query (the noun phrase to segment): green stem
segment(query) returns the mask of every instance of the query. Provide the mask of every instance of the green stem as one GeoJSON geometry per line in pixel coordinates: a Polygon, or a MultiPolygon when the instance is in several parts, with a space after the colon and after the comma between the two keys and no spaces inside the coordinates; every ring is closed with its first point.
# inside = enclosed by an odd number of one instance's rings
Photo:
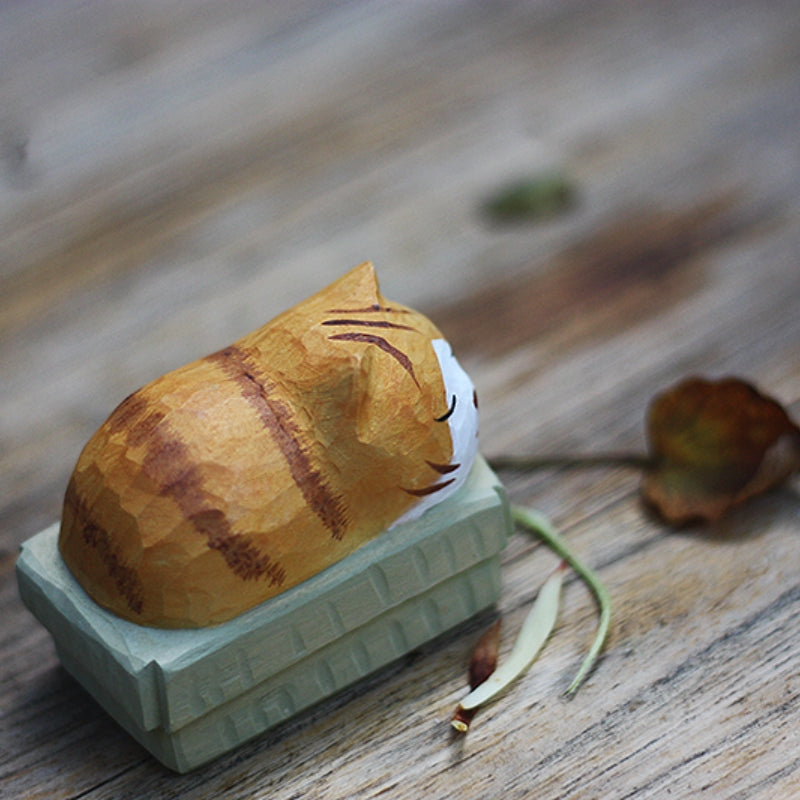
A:
{"type": "Polygon", "coordinates": [[[654,462],[652,458],[643,454],[631,453],[607,453],[595,455],[548,455],[537,457],[515,456],[500,456],[488,459],[489,464],[493,470],[526,471],[531,471],[550,468],[563,469],[626,467],[646,470],[652,467],[654,462]]]}
{"type": "Polygon", "coordinates": [[[611,622],[611,597],[597,574],[574,554],[549,521],[543,514],[534,510],[511,505],[511,513],[514,521],[540,538],[549,548],[566,561],[585,582],[594,595],[598,604],[600,615],[597,632],[591,648],[582,663],[577,674],[567,690],[568,695],[573,694],[578,688],[596,660],[605,642],[611,622]]]}

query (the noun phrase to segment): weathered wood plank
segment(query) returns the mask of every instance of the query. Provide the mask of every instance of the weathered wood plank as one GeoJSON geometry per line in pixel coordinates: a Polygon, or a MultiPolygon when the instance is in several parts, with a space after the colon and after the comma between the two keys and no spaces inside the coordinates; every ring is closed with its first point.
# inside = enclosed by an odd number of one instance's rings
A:
{"type": "MultiPolygon", "coordinates": [[[[386,294],[430,312],[454,344],[479,388],[485,454],[642,451],[644,411],[652,394],[689,372],[746,374],[800,415],[800,5],[794,0],[718,4],[640,2],[360,3],[41,2],[0,7],[0,795],[29,798],[221,797],[608,797],[791,797],[800,793],[798,753],[800,584],[798,485],[758,501],[709,532],[668,532],[639,506],[636,472],[623,469],[557,470],[506,476],[512,497],[545,510],[610,585],[617,613],[607,650],[584,688],[569,703],[560,697],[593,633],[595,607],[581,583],[570,580],[559,627],[536,669],[480,714],[466,739],[453,738],[446,723],[464,688],[466,661],[484,619],[193,775],[173,776],[147,756],[59,669],[51,643],[18,600],[12,569],[18,544],[57,517],[65,482],[81,446],[118,400],[160,372],[224,345],[366,257],[377,262],[386,294]],[[481,201],[506,181],[548,166],[562,169],[579,190],[575,209],[540,224],[500,226],[480,215],[481,201]]],[[[503,612],[506,649],[553,557],[520,533],[505,552],[503,612]]]]}

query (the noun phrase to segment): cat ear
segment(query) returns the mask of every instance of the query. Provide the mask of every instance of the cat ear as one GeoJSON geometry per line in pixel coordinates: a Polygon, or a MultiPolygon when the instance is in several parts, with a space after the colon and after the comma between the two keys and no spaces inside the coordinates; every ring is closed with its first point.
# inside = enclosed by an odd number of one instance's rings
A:
{"type": "Polygon", "coordinates": [[[325,301],[328,305],[327,311],[363,310],[378,305],[385,305],[385,301],[380,292],[376,273],[372,262],[366,261],[353,269],[323,290],[325,301]]]}
{"type": "MultiPolygon", "coordinates": [[[[324,365],[333,349],[329,340],[333,329],[325,326],[331,316],[348,318],[352,315],[385,307],[387,302],[380,293],[376,274],[372,263],[367,261],[354,268],[329,285],[285,311],[263,326],[241,338],[237,344],[247,348],[254,348],[269,365],[273,375],[292,375],[294,382],[304,383],[302,376],[303,368],[298,369],[298,363],[316,363],[324,365]]],[[[315,376],[313,369],[308,377],[313,380],[315,376]]]]}

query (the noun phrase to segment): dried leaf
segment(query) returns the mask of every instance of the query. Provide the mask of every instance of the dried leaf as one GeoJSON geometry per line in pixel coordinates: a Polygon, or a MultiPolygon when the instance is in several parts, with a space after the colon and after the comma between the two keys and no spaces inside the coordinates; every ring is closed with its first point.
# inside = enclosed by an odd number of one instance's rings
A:
{"type": "Polygon", "coordinates": [[[800,429],[777,402],[740,379],[726,378],[715,382],[691,377],[656,397],[648,410],[647,427],[652,463],[642,482],[643,497],[670,523],[684,523],[696,520],[714,521],[732,507],[781,483],[800,468],[800,429]]]}
{"type": "MultiPolygon", "coordinates": [[[[468,673],[470,690],[473,690],[489,678],[497,666],[502,619],[498,618],[495,622],[480,638],[473,651],[470,661],[468,673]]],[[[465,733],[468,729],[478,709],[464,709],[459,705],[452,719],[451,724],[458,732],[465,733]]]]}

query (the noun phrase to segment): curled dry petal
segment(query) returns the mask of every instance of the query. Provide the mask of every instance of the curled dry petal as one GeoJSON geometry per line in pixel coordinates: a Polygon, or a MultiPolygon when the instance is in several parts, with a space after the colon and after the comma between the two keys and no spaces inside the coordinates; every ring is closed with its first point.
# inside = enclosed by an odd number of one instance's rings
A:
{"type": "Polygon", "coordinates": [[[644,477],[642,485],[643,496],[667,521],[679,524],[695,520],[714,521],[733,506],[778,485],[800,469],[800,429],[776,401],[762,394],[750,384],[735,378],[710,381],[700,378],[690,378],[654,398],[647,415],[647,432],[653,464],[644,477]]]}
{"type": "MultiPolygon", "coordinates": [[[[481,636],[472,653],[469,666],[469,685],[471,690],[476,688],[490,677],[497,667],[502,619],[498,618],[490,628],[481,636]]],[[[459,705],[451,721],[453,728],[462,733],[467,731],[477,709],[464,709],[459,705]]]]}
{"type": "Polygon", "coordinates": [[[496,670],[499,649],[500,633],[502,625],[502,619],[498,618],[495,622],[483,635],[479,640],[472,654],[469,667],[469,684],[471,689],[475,688],[486,680],[496,670]]]}

